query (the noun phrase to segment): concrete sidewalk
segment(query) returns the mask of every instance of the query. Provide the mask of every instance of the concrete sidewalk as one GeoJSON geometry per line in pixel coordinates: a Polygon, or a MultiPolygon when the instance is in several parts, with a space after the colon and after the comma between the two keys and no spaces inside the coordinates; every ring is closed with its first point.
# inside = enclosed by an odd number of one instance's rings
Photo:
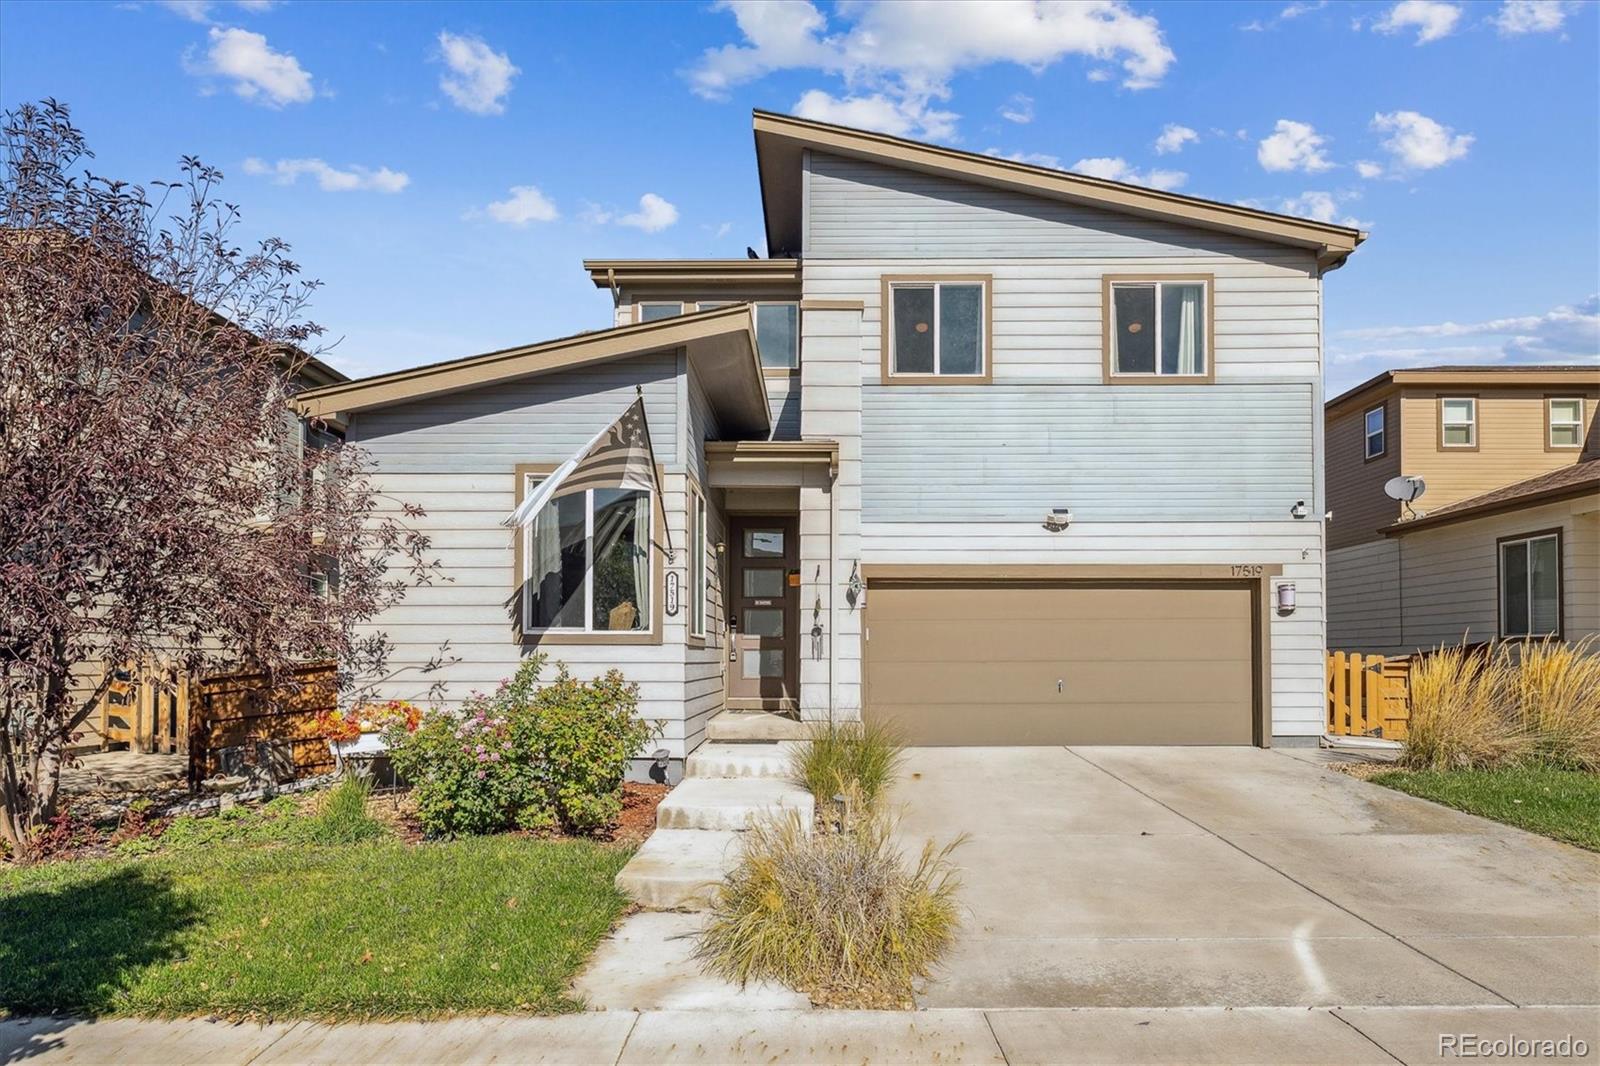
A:
{"type": "Polygon", "coordinates": [[[0,1022],[0,1063],[268,1064],[273,1063],[783,1063],[1023,1063],[1350,1064],[1435,1063],[1466,1059],[1600,1063],[1600,1013],[1589,1007],[1492,1007],[1167,1009],[935,1010],[908,1012],[746,1011],[605,1011],[551,1018],[499,1017],[327,1026],[311,1023],[233,1024],[204,1020],[181,1021],[16,1019],[0,1022]],[[1500,1054],[1488,1041],[1530,1041],[1523,1054],[1500,1054]],[[1568,1041],[1568,1053],[1532,1046],[1541,1040],[1568,1041]],[[1441,1040],[1453,1037],[1458,1052],[1441,1054],[1441,1040]],[[1467,1051],[1469,1037],[1480,1041],[1476,1056],[1467,1051]]]}

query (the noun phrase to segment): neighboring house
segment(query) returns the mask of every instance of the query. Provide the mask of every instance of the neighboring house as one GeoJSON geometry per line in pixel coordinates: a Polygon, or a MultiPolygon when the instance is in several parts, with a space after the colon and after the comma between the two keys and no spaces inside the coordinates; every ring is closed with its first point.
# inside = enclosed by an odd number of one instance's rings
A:
{"type": "Polygon", "coordinates": [[[1331,649],[1399,655],[1455,643],[1550,635],[1573,641],[1600,629],[1600,432],[1594,414],[1600,403],[1600,367],[1592,366],[1432,367],[1386,372],[1328,402],[1326,413],[1326,480],[1331,519],[1328,530],[1328,636],[1331,649]],[[1385,494],[1385,483],[1401,476],[1421,479],[1426,489],[1409,507],[1385,494]]]}
{"type": "Polygon", "coordinates": [[[912,744],[1184,743],[1245,745],[1320,735],[1324,719],[1321,279],[1361,243],[1358,231],[759,111],[753,120],[770,259],[586,262],[617,303],[613,328],[332,386],[302,397],[309,413],[338,420],[375,461],[384,492],[420,504],[449,581],[418,590],[374,624],[398,644],[396,663],[420,663],[449,640],[448,700],[491,687],[537,649],[588,673],[615,665],[640,684],[643,714],[666,723],[662,747],[681,761],[722,711],[768,710],[814,719],[894,718],[912,744]],[[665,494],[601,490],[559,499],[516,534],[500,524],[521,498],[629,405],[641,385],[665,494]]]}

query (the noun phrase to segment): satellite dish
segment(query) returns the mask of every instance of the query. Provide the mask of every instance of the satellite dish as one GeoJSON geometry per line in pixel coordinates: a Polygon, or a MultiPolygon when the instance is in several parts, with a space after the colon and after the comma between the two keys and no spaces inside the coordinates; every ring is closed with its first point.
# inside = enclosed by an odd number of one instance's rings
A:
{"type": "Polygon", "coordinates": [[[1383,489],[1388,497],[1401,502],[1410,503],[1420,498],[1424,493],[1426,488],[1424,480],[1418,476],[1397,476],[1387,481],[1383,489]]]}

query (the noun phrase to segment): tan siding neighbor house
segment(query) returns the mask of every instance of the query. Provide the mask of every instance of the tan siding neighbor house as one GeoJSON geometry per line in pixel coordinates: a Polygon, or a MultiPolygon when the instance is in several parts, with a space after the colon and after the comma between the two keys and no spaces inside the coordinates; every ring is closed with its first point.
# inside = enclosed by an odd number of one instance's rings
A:
{"type": "Polygon", "coordinates": [[[1447,644],[1550,635],[1573,641],[1600,630],[1600,433],[1594,415],[1600,400],[1600,366],[1442,367],[1389,372],[1329,402],[1326,418],[1328,499],[1334,515],[1330,526],[1328,642],[1336,650],[1405,655],[1447,644]],[[1384,494],[1385,481],[1397,476],[1422,479],[1426,490],[1408,507],[1384,494]],[[1387,439],[1380,448],[1369,436],[1377,427],[1380,410],[1387,439]]]}

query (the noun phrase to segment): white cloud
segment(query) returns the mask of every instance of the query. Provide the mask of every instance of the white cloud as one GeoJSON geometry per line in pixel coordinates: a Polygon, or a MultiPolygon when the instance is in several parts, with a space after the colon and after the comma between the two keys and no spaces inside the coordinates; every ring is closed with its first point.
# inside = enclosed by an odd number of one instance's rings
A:
{"type": "Polygon", "coordinates": [[[440,79],[440,89],[461,109],[480,115],[500,114],[505,111],[505,100],[520,69],[512,63],[507,53],[496,52],[480,38],[441,31],[437,38],[442,59],[447,69],[440,79]]]}
{"type": "Polygon", "coordinates": [[[247,100],[273,107],[310,101],[314,95],[312,78],[292,54],[272,50],[264,35],[241,29],[212,27],[208,33],[210,45],[203,62],[195,62],[186,55],[185,65],[191,73],[204,77],[214,76],[229,79],[236,94],[247,100]]]}
{"type": "Polygon", "coordinates": [[[927,100],[903,97],[896,98],[882,93],[836,98],[823,90],[813,89],[803,94],[792,108],[793,113],[803,118],[840,125],[874,130],[896,136],[907,136],[915,132],[931,139],[953,139],[955,132],[956,113],[935,109],[927,100]]]}
{"type": "MultiPolygon", "coordinates": [[[[212,20],[212,12],[217,5],[215,0],[159,0],[159,6],[179,16],[198,23],[209,24],[212,20]]],[[[274,7],[274,0],[234,0],[235,5],[240,9],[252,14],[264,13],[274,7]]]]}
{"type": "Polygon", "coordinates": [[[1026,124],[1032,122],[1034,115],[1034,101],[1032,97],[1018,92],[997,110],[1000,116],[1010,122],[1021,124],[1026,124]]]}
{"type": "Polygon", "coordinates": [[[1505,0],[1499,12],[1490,20],[1497,28],[1500,34],[1506,36],[1554,32],[1562,28],[1569,5],[1561,0],[1505,0]]]}
{"type": "Polygon", "coordinates": [[[1308,190],[1295,197],[1282,199],[1274,210],[1280,213],[1367,230],[1372,225],[1342,211],[1347,203],[1360,198],[1360,194],[1355,192],[1308,190]]]}
{"type": "Polygon", "coordinates": [[[1428,324],[1343,330],[1336,339],[1334,362],[1382,361],[1411,363],[1485,362],[1524,363],[1571,363],[1600,365],[1600,294],[1593,294],[1573,305],[1559,305],[1541,314],[1512,316],[1465,323],[1450,321],[1428,324]],[[1346,341],[1379,342],[1379,348],[1349,347],[1346,341]],[[1383,341],[1400,341],[1404,346],[1382,346],[1383,341]]]}
{"type": "Polygon", "coordinates": [[[813,70],[843,79],[843,95],[821,94],[836,105],[870,100],[876,128],[884,129],[886,120],[935,138],[935,129],[952,129],[955,116],[932,105],[950,97],[950,79],[960,72],[997,63],[1014,63],[1037,73],[1071,54],[1121,67],[1124,87],[1141,90],[1159,84],[1175,59],[1154,16],[1136,14],[1120,0],[1090,0],[1069,4],[1022,0],[978,5],[922,0],[860,0],[835,8],[842,25],[834,29],[811,0],[719,0],[717,8],[733,13],[743,41],[706,50],[686,75],[694,92],[709,99],[727,99],[731,89],[780,70],[813,70]],[[923,115],[934,119],[934,128],[917,124],[923,115]]]}
{"type": "Polygon", "coordinates": [[[1415,111],[1397,111],[1375,115],[1371,123],[1372,129],[1391,134],[1381,143],[1392,154],[1396,165],[1402,170],[1417,171],[1433,169],[1466,156],[1475,138],[1470,134],[1456,134],[1453,129],[1415,111]]]}
{"type": "Polygon", "coordinates": [[[1384,170],[1380,163],[1368,160],[1358,160],[1354,165],[1359,176],[1365,179],[1373,179],[1383,176],[1384,170]]]}
{"type": "Polygon", "coordinates": [[[647,192],[640,197],[638,210],[626,213],[606,209],[592,203],[586,205],[581,217],[584,222],[599,225],[611,223],[636,228],[653,234],[676,223],[680,214],[675,206],[657,194],[647,192]]]}
{"type": "Polygon", "coordinates": [[[1390,34],[1405,32],[1414,28],[1417,32],[1416,44],[1420,45],[1444,38],[1454,32],[1463,10],[1457,5],[1433,0],[1402,0],[1392,7],[1373,23],[1373,28],[1379,32],[1390,34]]]}
{"type": "Polygon", "coordinates": [[[521,228],[532,222],[550,222],[560,217],[556,206],[537,187],[529,185],[511,186],[509,197],[505,200],[492,202],[483,209],[483,213],[496,222],[521,228]]]}
{"type": "Polygon", "coordinates": [[[731,233],[733,226],[733,222],[723,222],[714,227],[703,227],[713,232],[713,238],[719,240],[726,237],[731,233]]]}
{"type": "Polygon", "coordinates": [[[322,191],[376,191],[386,193],[398,193],[410,185],[409,175],[383,166],[373,169],[353,164],[342,170],[334,167],[319,158],[280,159],[270,164],[258,158],[252,157],[244,160],[243,169],[246,174],[271,177],[275,184],[294,185],[302,174],[314,177],[322,191]]]}
{"type": "Polygon", "coordinates": [[[1279,11],[1276,15],[1264,22],[1258,19],[1242,25],[1238,28],[1245,31],[1260,32],[1275,28],[1278,24],[1298,18],[1304,15],[1321,9],[1327,6],[1328,0],[1306,0],[1306,2],[1291,3],[1279,11]]]}
{"type": "Polygon", "coordinates": [[[985,149],[984,154],[1021,163],[1055,169],[1061,169],[1061,162],[1058,156],[1044,153],[1007,152],[995,147],[985,149]]]}
{"type": "Polygon", "coordinates": [[[1096,157],[1080,159],[1068,169],[1074,172],[1090,176],[1132,184],[1142,185],[1161,190],[1172,190],[1181,187],[1188,179],[1187,173],[1173,170],[1153,169],[1147,172],[1142,172],[1119,157],[1096,157]]]}
{"type": "Polygon", "coordinates": [[[1275,125],[1274,132],[1259,143],[1257,156],[1261,166],[1268,171],[1302,171],[1306,173],[1316,173],[1330,169],[1333,165],[1323,153],[1327,138],[1317,133],[1311,124],[1280,118],[1275,125]]]}
{"type": "Polygon", "coordinates": [[[1168,123],[1163,128],[1161,133],[1153,144],[1157,154],[1177,153],[1188,143],[1198,142],[1199,136],[1195,130],[1181,125],[1168,123]]]}

